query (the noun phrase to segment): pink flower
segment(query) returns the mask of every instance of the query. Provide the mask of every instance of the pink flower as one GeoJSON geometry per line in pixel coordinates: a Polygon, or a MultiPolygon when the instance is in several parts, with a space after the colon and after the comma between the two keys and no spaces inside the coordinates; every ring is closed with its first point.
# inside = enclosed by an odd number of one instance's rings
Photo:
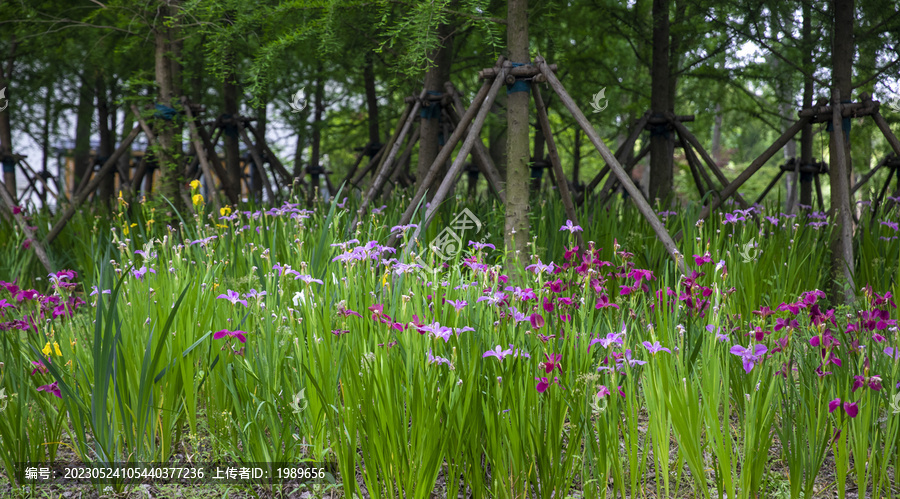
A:
{"type": "Polygon", "coordinates": [[[37,391],[45,391],[51,393],[57,397],[61,399],[61,391],[58,387],[58,382],[53,382],[53,383],[46,385],[41,386],[37,388],[37,391]]]}
{"type": "Polygon", "coordinates": [[[828,405],[829,409],[829,413],[833,413],[841,404],[841,398],[837,398],[831,401],[830,401],[828,405]]]}
{"type": "Polygon", "coordinates": [[[845,411],[850,418],[855,418],[858,414],[858,407],[857,403],[845,402],[843,406],[845,411]]]}
{"type": "Polygon", "coordinates": [[[245,343],[246,339],[245,335],[248,332],[238,330],[232,331],[226,330],[224,329],[219,331],[215,332],[213,338],[219,340],[228,337],[232,338],[236,338],[241,343],[245,343]]]}
{"type": "Polygon", "coordinates": [[[561,371],[560,365],[562,356],[561,354],[545,354],[547,361],[543,363],[545,372],[550,373],[557,368],[561,371]]]}

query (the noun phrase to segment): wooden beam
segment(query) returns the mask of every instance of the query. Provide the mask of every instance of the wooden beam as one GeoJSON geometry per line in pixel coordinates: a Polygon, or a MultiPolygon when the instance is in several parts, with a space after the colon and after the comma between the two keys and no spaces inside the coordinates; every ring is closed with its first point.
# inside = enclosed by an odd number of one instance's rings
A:
{"type": "MultiPolygon", "coordinates": [[[[539,84],[532,82],[531,86],[539,123],[543,132],[543,136],[545,140],[552,167],[552,169],[567,216],[571,220],[573,224],[578,225],[578,221],[572,197],[569,191],[566,177],[563,170],[553,135],[546,107],[539,89],[539,84]]],[[[587,251],[581,232],[576,232],[575,235],[581,252],[587,251]]]]}
{"type": "MultiPolygon", "coordinates": [[[[682,124],[676,119],[669,120],[675,128],[678,134],[691,144],[709,168],[720,183],[723,189],[730,183],[727,178],[723,173],[715,161],[708,153],[696,137],[682,124]]],[[[744,210],[750,207],[740,194],[735,191],[735,197],[744,210]]]]}
{"type": "MultiPolygon", "coordinates": [[[[444,164],[449,158],[453,150],[466,132],[469,124],[475,117],[477,111],[487,96],[491,85],[485,80],[474,99],[472,104],[466,111],[452,133],[438,153],[424,179],[418,179],[419,186],[411,202],[402,215],[398,225],[404,225],[409,224],[421,200],[428,189],[437,177],[440,165],[444,164]]],[[[399,240],[398,234],[393,234],[389,240],[389,245],[394,246],[399,240]]],[[[498,66],[506,59],[501,56],[498,60],[498,66]]]]}
{"type": "Polygon", "coordinates": [[[85,189],[74,198],[71,204],[52,228],[48,234],[44,242],[44,246],[49,246],[58,235],[68,221],[88,196],[89,193],[97,189],[102,181],[115,167],[116,162],[134,140],[141,130],[139,126],[135,126],[109,158],[106,161],[98,173],[90,182],[85,189]]]}
{"type": "MultiPolygon", "coordinates": [[[[186,97],[182,96],[181,100],[184,109],[186,113],[190,136],[201,168],[202,174],[204,175],[209,186],[214,207],[217,213],[220,212],[221,207],[218,199],[217,190],[215,183],[215,179],[212,174],[209,163],[206,156],[206,152],[201,141],[191,109],[186,97]]],[[[211,153],[215,154],[214,149],[211,153]]]]}
{"type": "MultiPolygon", "coordinates": [[[[506,68],[502,68],[501,73],[493,81],[483,101],[475,101],[469,110],[478,109],[478,113],[470,127],[460,124],[457,130],[468,128],[468,133],[455,159],[435,193],[426,212],[424,219],[416,228],[409,241],[416,241],[420,234],[427,229],[441,203],[445,200],[456,180],[476,140],[481,141],[480,133],[494,100],[505,80],[504,75],[506,68]]],[[[437,171],[437,166],[443,163],[436,160],[441,158],[437,157],[428,172],[437,171]]],[[[403,260],[407,257],[413,245],[411,244],[404,249],[403,260]]],[[[449,144],[445,144],[441,151],[454,149],[449,144]]],[[[414,200],[412,204],[417,205],[421,198],[414,200]]]]}
{"type": "MultiPolygon", "coordinates": [[[[633,150],[634,144],[644,129],[650,117],[650,112],[645,112],[635,123],[630,134],[617,150],[615,156],[618,161],[621,161],[627,151],[633,150]]],[[[582,205],[584,201],[593,191],[609,170],[609,165],[607,162],[603,167],[576,199],[576,204],[582,205]]]]}
{"type": "Polygon", "coordinates": [[[648,222],[682,273],[686,273],[687,269],[684,257],[678,251],[674,241],[658,218],[653,210],[614,156],[600,138],[596,131],[550,69],[542,57],[538,56],[536,62],[547,81],[560,98],[562,102],[569,110],[604,159],[632,198],[638,209],[648,222]]]}
{"type": "MultiPolygon", "coordinates": [[[[768,148],[745,169],[741,173],[737,178],[726,186],[721,193],[720,197],[716,199],[713,203],[704,207],[700,214],[699,219],[705,219],[710,213],[716,209],[729,197],[734,193],[777,152],[804,127],[810,119],[809,117],[801,117],[796,123],[787,130],[768,148]]],[[[679,239],[680,233],[675,238],[679,239]]]]}
{"type": "MultiPolygon", "coordinates": [[[[503,189],[503,181],[486,148],[481,141],[476,141],[472,153],[474,162],[486,179],[489,185],[502,204],[506,203],[505,191],[503,189]]],[[[461,119],[459,113],[465,114],[467,110],[457,89],[453,86],[451,82],[446,82],[445,86],[453,101],[455,107],[450,107],[451,118],[455,121],[454,125],[457,126],[461,119]]]]}

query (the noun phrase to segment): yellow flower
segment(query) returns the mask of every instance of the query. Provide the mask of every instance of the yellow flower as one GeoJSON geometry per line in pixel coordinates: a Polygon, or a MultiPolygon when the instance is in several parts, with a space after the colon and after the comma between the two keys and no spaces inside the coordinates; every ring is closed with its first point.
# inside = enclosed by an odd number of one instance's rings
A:
{"type": "MultiPolygon", "coordinates": [[[[51,344],[49,341],[42,350],[42,354],[49,356],[53,350],[51,348],[51,344]]],[[[63,356],[61,351],[58,343],[54,342],[52,346],[57,356],[63,356]]]]}
{"type": "Polygon", "coordinates": [[[204,202],[204,197],[200,194],[196,194],[192,196],[192,201],[195,206],[198,206],[204,202]]]}
{"type": "Polygon", "coordinates": [[[383,287],[387,285],[388,283],[389,272],[386,272],[383,277],[382,280],[382,285],[383,287]]]}
{"type": "Polygon", "coordinates": [[[225,206],[221,208],[220,207],[220,212],[221,216],[228,216],[230,215],[232,211],[230,207],[229,206],[225,206]]]}
{"type": "MultiPolygon", "coordinates": [[[[190,182],[190,186],[192,190],[196,190],[200,188],[201,185],[199,181],[197,180],[192,180],[194,181],[190,182]]],[[[197,204],[196,201],[195,204],[197,204]]]]}

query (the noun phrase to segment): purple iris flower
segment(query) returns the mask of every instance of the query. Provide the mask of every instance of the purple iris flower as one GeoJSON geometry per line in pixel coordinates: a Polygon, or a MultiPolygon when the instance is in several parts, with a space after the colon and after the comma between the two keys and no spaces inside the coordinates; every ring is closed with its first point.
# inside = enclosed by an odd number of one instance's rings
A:
{"type": "Polygon", "coordinates": [[[572,233],[583,231],[583,230],[580,226],[576,225],[575,226],[571,220],[567,220],[565,225],[563,225],[560,229],[560,231],[566,230],[572,233]]]}
{"type": "Polygon", "coordinates": [[[307,284],[316,283],[320,284],[320,285],[324,284],[322,280],[313,278],[312,276],[308,275],[298,275],[293,279],[297,280],[301,280],[307,284]]]}
{"type": "Polygon", "coordinates": [[[743,366],[746,372],[749,373],[755,365],[761,361],[762,357],[768,350],[766,346],[761,344],[756,344],[752,350],[739,345],[734,345],[729,352],[742,358],[743,366]]]}
{"type": "Polygon", "coordinates": [[[133,275],[140,280],[143,280],[144,276],[149,272],[155,274],[157,273],[154,269],[146,267],[147,266],[143,266],[139,269],[133,269],[132,272],[133,275]]]}
{"type": "Polygon", "coordinates": [[[724,224],[735,224],[739,221],[744,221],[745,219],[744,217],[735,215],[730,213],[726,213],[725,215],[725,219],[723,223],[724,224]]]}
{"type": "Polygon", "coordinates": [[[469,241],[469,246],[471,246],[477,251],[479,251],[486,248],[489,248],[493,250],[497,250],[493,244],[487,243],[483,243],[479,242],[469,241]]]}
{"type": "Polygon", "coordinates": [[[892,347],[886,347],[883,351],[885,354],[892,358],[896,359],[900,359],[900,349],[896,349],[892,347]]]}
{"type": "Polygon", "coordinates": [[[554,268],[554,264],[552,262],[548,265],[543,264],[539,258],[538,263],[526,266],[526,270],[531,271],[536,274],[544,273],[544,272],[548,273],[552,272],[554,268]]]}
{"type": "Polygon", "coordinates": [[[833,413],[837,408],[841,406],[841,400],[840,398],[836,398],[828,403],[829,411],[829,413],[833,413]]]}
{"type": "Polygon", "coordinates": [[[638,360],[632,358],[632,349],[626,349],[625,352],[624,359],[619,359],[619,363],[627,363],[631,367],[638,365],[642,365],[646,364],[646,361],[638,360]]]}
{"type": "Polygon", "coordinates": [[[467,306],[467,302],[463,300],[447,300],[447,303],[451,304],[456,310],[458,312],[467,306]]]}
{"type": "Polygon", "coordinates": [[[418,224],[408,224],[406,225],[400,225],[392,227],[390,231],[392,234],[396,232],[401,234],[404,233],[411,228],[418,228],[418,224]]]}
{"type": "Polygon", "coordinates": [[[452,331],[450,327],[441,326],[439,322],[435,322],[435,323],[428,325],[423,326],[418,329],[421,331],[428,332],[437,337],[443,338],[445,342],[448,342],[451,335],[452,335],[452,331]]]}
{"type": "Polygon", "coordinates": [[[229,289],[225,294],[221,294],[217,296],[217,299],[225,299],[229,301],[233,305],[240,303],[246,307],[249,305],[246,300],[241,299],[240,294],[237,292],[229,289]]]}
{"type": "Polygon", "coordinates": [[[654,355],[660,351],[664,351],[671,354],[672,352],[667,348],[661,346],[660,342],[654,342],[652,345],[649,341],[645,341],[641,344],[646,348],[647,348],[650,353],[654,355]]]}
{"type": "Polygon", "coordinates": [[[498,361],[502,361],[505,356],[514,354],[512,348],[504,350],[499,344],[494,349],[486,351],[483,355],[483,359],[491,356],[496,357],[498,361]]]}

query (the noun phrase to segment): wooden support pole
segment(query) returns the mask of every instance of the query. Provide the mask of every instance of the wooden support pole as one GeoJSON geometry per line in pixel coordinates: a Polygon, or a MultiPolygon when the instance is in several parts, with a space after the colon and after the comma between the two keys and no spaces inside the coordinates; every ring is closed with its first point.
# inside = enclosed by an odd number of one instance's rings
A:
{"type": "MultiPolygon", "coordinates": [[[[466,111],[452,133],[438,153],[426,175],[421,181],[415,195],[407,208],[402,215],[398,225],[404,225],[409,224],[421,200],[437,177],[440,165],[445,163],[460,140],[471,122],[474,118],[478,109],[484,101],[491,87],[490,83],[485,81],[473,100],[472,104],[466,111]]],[[[393,234],[389,240],[389,246],[395,245],[399,240],[398,234],[393,234]]],[[[506,59],[501,56],[499,60],[498,65],[506,59]]]]}
{"type": "MultiPolygon", "coordinates": [[[[481,141],[476,141],[472,153],[474,162],[486,179],[489,185],[502,204],[506,203],[505,191],[503,189],[503,181],[486,148],[481,141]]],[[[456,122],[453,124],[457,126],[461,119],[460,113],[465,114],[466,108],[457,89],[448,81],[445,86],[453,101],[455,108],[450,108],[451,114],[451,118],[456,122]]]]}
{"type": "Polygon", "coordinates": [[[389,197],[390,193],[397,184],[398,179],[403,171],[403,167],[410,158],[414,147],[418,141],[420,136],[420,129],[417,125],[416,127],[407,143],[407,145],[404,151],[396,162],[392,172],[391,173],[388,182],[387,190],[384,196],[389,197]]]}
{"type": "MultiPolygon", "coordinates": [[[[427,229],[437,210],[450,191],[476,141],[481,141],[480,133],[492,105],[501,86],[505,84],[506,68],[502,68],[500,72],[491,85],[483,101],[475,100],[469,110],[478,109],[478,113],[455,159],[438,188],[426,212],[424,220],[416,229],[409,241],[416,241],[421,233],[427,229]]],[[[440,154],[430,168],[429,173],[436,170],[436,166],[442,164],[437,161],[442,158],[440,154]]],[[[406,259],[413,245],[411,244],[404,249],[402,261],[406,259]]],[[[449,144],[445,144],[441,151],[454,149],[449,144]]],[[[462,122],[454,132],[467,128],[462,122]]],[[[418,200],[414,199],[410,206],[416,206],[421,199],[420,196],[418,200]]]]}
{"type": "Polygon", "coordinates": [[[48,273],[53,273],[54,271],[47,253],[43,244],[39,241],[34,232],[28,224],[21,212],[17,214],[12,214],[12,207],[16,205],[15,199],[10,195],[6,185],[0,185],[0,198],[5,206],[13,216],[18,226],[22,229],[33,248],[38,259],[48,273]]]}
{"type": "Polygon", "coordinates": [[[891,169],[879,194],[873,207],[871,216],[872,220],[874,220],[881,204],[882,203],[887,191],[889,188],[892,177],[897,173],[897,169],[891,169]]]}
{"type": "MultiPolygon", "coordinates": [[[[542,129],[552,167],[552,169],[567,216],[571,220],[573,224],[578,225],[578,221],[571,193],[569,191],[567,181],[561,163],[551,128],[549,119],[546,107],[539,89],[539,84],[532,81],[531,87],[539,123],[542,129]]],[[[575,233],[579,248],[582,252],[587,250],[581,232],[575,233]]]]}
{"type": "MultiPolygon", "coordinates": [[[[695,148],[697,152],[704,161],[720,183],[723,189],[730,184],[729,182],[715,161],[702,146],[698,139],[677,119],[670,119],[670,122],[675,128],[680,137],[682,137],[695,148]]],[[[735,191],[735,198],[743,209],[747,209],[749,206],[740,194],[735,191]]]]}
{"type": "Polygon", "coordinates": [[[876,125],[882,133],[896,155],[900,159],[900,140],[892,133],[888,124],[877,110],[871,115],[876,125]]]}
{"type": "Polygon", "coordinates": [[[58,195],[50,189],[49,185],[46,181],[43,176],[39,174],[33,169],[30,166],[24,159],[20,159],[19,162],[20,166],[25,170],[32,176],[37,178],[44,188],[44,191],[50,194],[54,199],[58,199],[58,195]]]}
{"type": "Polygon", "coordinates": [[[767,186],[757,199],[754,204],[758,204],[762,202],[766,196],[770,191],[777,183],[781,179],[785,172],[786,171],[780,168],[778,173],[767,186]]]}
{"type": "MultiPolygon", "coordinates": [[[[618,186],[618,181],[615,176],[610,176],[605,182],[603,187],[598,195],[598,199],[603,206],[608,199],[612,191],[612,190],[618,186]]],[[[649,142],[644,144],[640,152],[629,161],[625,168],[626,173],[630,176],[633,169],[650,151],[650,147],[649,142]]]]}
{"type": "MultiPolygon", "coordinates": [[[[215,180],[210,169],[210,166],[206,156],[206,152],[201,141],[193,115],[186,97],[182,96],[181,101],[186,114],[189,127],[190,136],[203,174],[210,188],[211,196],[217,214],[221,208],[218,198],[215,180]]],[[[214,150],[210,151],[215,154],[214,150]]]]}
{"type": "MultiPolygon", "coordinates": [[[[249,150],[259,172],[259,175],[268,196],[273,204],[276,200],[274,191],[268,177],[261,154],[250,139],[242,122],[238,120],[238,130],[241,138],[249,150]]],[[[247,190],[252,192],[252,188],[247,190]]]]}
{"type": "Polygon", "coordinates": [[[358,210],[353,220],[349,226],[352,230],[358,220],[368,207],[381,191],[388,178],[392,167],[404,140],[408,134],[417,116],[416,116],[421,106],[421,100],[427,95],[427,91],[423,89],[420,94],[420,100],[414,104],[406,121],[402,123],[402,128],[391,146],[388,154],[384,161],[376,172],[375,177],[358,210]]]}
{"type": "Polygon", "coordinates": [[[855,194],[865,183],[869,181],[874,174],[890,160],[894,156],[889,154],[884,157],[852,187],[851,191],[851,195],[855,194]]]}
{"type": "MultiPolygon", "coordinates": [[[[645,128],[649,120],[650,116],[650,112],[645,112],[634,125],[630,134],[624,142],[620,145],[615,154],[616,159],[620,161],[628,151],[633,151],[634,144],[645,128]]],[[[605,164],[598,174],[594,177],[585,189],[580,193],[576,199],[576,204],[582,205],[584,201],[593,191],[609,170],[609,164],[605,164]]]]}
{"type": "MultiPolygon", "coordinates": [[[[535,66],[528,64],[514,67],[513,66],[503,78],[510,76],[517,78],[521,78],[536,77],[541,71],[535,66]]],[[[491,80],[497,77],[500,73],[500,68],[496,67],[481,70],[478,74],[479,79],[484,79],[491,80]]],[[[549,71],[556,72],[558,68],[556,64],[549,64],[549,71]]]]}
{"type": "Polygon", "coordinates": [[[371,158],[367,165],[359,174],[355,180],[350,180],[351,185],[358,188],[358,184],[362,181],[372,168],[375,168],[376,166],[381,164],[381,159],[387,147],[383,146],[376,155],[371,158]]]}
{"type": "Polygon", "coordinates": [[[581,127],[632,198],[639,211],[646,219],[682,273],[686,273],[687,269],[684,258],[678,251],[674,241],[651,207],[619,163],[600,138],[596,131],[547,65],[543,58],[539,56],[536,59],[536,64],[541,70],[550,85],[581,127]]]}
{"type": "MultiPolygon", "coordinates": [[[[699,219],[705,219],[710,213],[716,209],[729,197],[733,194],[777,152],[792,138],[798,133],[809,120],[809,117],[801,117],[796,123],[787,130],[768,148],[744,170],[741,173],[737,178],[725,187],[718,198],[711,204],[704,207],[700,214],[699,219]]],[[[680,233],[674,237],[680,240],[680,233]]]]}
{"type": "Polygon", "coordinates": [[[135,126],[109,158],[106,161],[98,173],[90,182],[86,188],[74,198],[71,204],[52,228],[48,234],[44,242],[44,246],[49,246],[53,241],[75,212],[88,196],[89,193],[97,189],[102,181],[116,166],[117,161],[135,139],[140,131],[140,126],[135,126]]]}
{"type": "Polygon", "coordinates": [[[676,131],[687,162],[700,192],[701,198],[711,191],[714,195],[718,196],[718,191],[689,144],[686,140],[684,136],[676,131]]]}
{"type": "Polygon", "coordinates": [[[817,202],[819,209],[819,211],[823,212],[825,211],[824,200],[821,187],[821,182],[818,174],[814,174],[814,181],[817,193],[817,202]]]}
{"type": "Polygon", "coordinates": [[[289,188],[296,182],[304,186],[307,183],[301,178],[294,179],[274,152],[270,148],[265,138],[249,121],[255,118],[244,118],[247,122],[245,126],[252,133],[257,141],[262,147],[274,171],[282,177],[289,188]]]}

